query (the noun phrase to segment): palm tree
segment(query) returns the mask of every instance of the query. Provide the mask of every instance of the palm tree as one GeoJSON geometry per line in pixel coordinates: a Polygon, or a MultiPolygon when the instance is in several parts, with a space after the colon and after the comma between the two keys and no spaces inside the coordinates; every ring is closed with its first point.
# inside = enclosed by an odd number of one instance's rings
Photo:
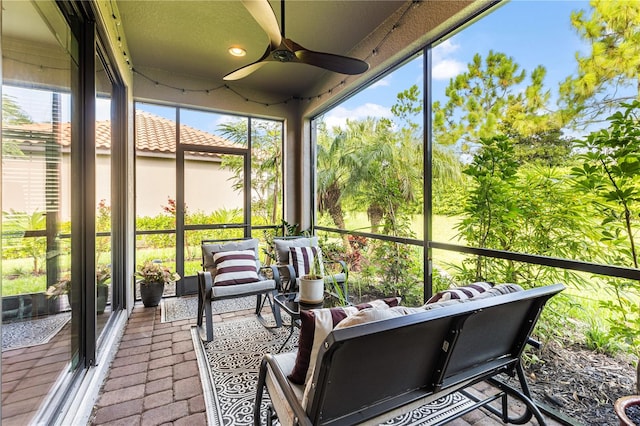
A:
{"type": "MultiPolygon", "coordinates": [[[[282,187],[282,140],[281,123],[267,120],[252,120],[251,157],[251,165],[252,171],[251,182],[252,200],[255,205],[259,206],[265,217],[269,218],[272,224],[279,223],[280,201],[279,197],[282,187]]],[[[219,124],[219,130],[223,136],[233,142],[240,144],[246,143],[248,131],[248,122],[244,120],[239,120],[235,122],[219,124]]],[[[225,156],[222,163],[224,167],[234,172],[236,176],[233,185],[234,189],[239,190],[244,189],[243,172],[243,165],[241,159],[236,156],[225,156]]]]}

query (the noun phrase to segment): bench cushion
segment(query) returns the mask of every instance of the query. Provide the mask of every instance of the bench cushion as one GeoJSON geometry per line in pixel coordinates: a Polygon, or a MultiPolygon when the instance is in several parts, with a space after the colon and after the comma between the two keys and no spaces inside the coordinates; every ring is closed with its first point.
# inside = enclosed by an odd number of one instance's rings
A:
{"type": "Polygon", "coordinates": [[[241,297],[244,295],[250,295],[267,292],[267,291],[276,289],[276,284],[275,280],[265,280],[261,281],[239,285],[217,286],[212,286],[212,298],[214,299],[236,297],[241,297]]]}
{"type": "Polygon", "coordinates": [[[254,250],[236,250],[232,251],[222,251],[213,254],[214,263],[216,270],[214,280],[213,286],[222,286],[244,284],[260,281],[257,272],[255,254],[254,250]]]}
{"type": "Polygon", "coordinates": [[[464,286],[451,288],[437,293],[430,298],[426,303],[426,304],[455,299],[461,300],[475,297],[493,287],[493,283],[485,282],[477,282],[464,286]]]}
{"type": "Polygon", "coordinates": [[[355,306],[301,310],[300,315],[301,324],[299,342],[295,365],[288,379],[294,383],[302,385],[312,376],[314,368],[313,362],[315,362],[319,348],[328,335],[339,322],[363,309],[374,307],[383,308],[388,308],[399,304],[400,298],[393,298],[381,299],[355,306]]]}
{"type": "Polygon", "coordinates": [[[508,283],[497,285],[478,295],[471,298],[442,300],[430,303],[428,302],[421,307],[426,310],[430,310],[461,303],[465,303],[474,300],[487,298],[516,292],[523,291],[522,287],[516,284],[508,283]]]}

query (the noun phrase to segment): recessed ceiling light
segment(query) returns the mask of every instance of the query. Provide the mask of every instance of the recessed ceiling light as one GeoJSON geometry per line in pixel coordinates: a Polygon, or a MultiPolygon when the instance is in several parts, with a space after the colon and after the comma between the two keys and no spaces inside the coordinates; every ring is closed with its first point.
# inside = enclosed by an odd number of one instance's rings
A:
{"type": "Polygon", "coordinates": [[[246,50],[240,47],[230,47],[228,50],[229,53],[234,56],[241,57],[246,55],[246,50]]]}

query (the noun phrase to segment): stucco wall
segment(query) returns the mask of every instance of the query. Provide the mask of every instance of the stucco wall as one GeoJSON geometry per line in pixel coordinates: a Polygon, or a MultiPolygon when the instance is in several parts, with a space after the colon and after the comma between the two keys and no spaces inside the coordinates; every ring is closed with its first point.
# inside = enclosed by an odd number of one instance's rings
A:
{"type": "MultiPolygon", "coordinates": [[[[233,190],[231,179],[235,177],[232,172],[220,168],[220,163],[216,161],[197,161],[185,159],[185,201],[188,212],[194,213],[199,211],[208,214],[222,208],[226,209],[243,208],[243,195],[233,190]]],[[[176,173],[175,160],[169,158],[139,157],[136,162],[136,206],[137,216],[155,216],[162,212],[162,207],[167,205],[168,198],[176,199],[176,173]]]]}

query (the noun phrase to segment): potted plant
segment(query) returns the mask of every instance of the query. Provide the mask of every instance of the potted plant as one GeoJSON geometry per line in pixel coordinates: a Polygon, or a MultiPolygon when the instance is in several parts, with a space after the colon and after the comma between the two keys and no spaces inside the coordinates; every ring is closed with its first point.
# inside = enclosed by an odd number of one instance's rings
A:
{"type": "Polygon", "coordinates": [[[162,297],[165,283],[172,281],[178,281],[181,277],[177,273],[169,271],[170,269],[157,262],[147,261],[139,268],[136,274],[140,279],[139,280],[141,298],[145,307],[153,307],[158,305],[162,297]]]}
{"type": "Polygon", "coordinates": [[[68,304],[70,307],[70,300],[71,282],[70,277],[67,275],[58,280],[56,283],[48,287],[45,294],[49,301],[49,306],[54,306],[58,309],[52,309],[59,311],[60,303],[60,298],[62,295],[66,295],[68,304]]]}
{"type": "Polygon", "coordinates": [[[99,265],[96,271],[96,281],[97,299],[96,306],[98,314],[102,314],[105,310],[108,298],[109,286],[108,282],[111,277],[111,269],[110,265],[99,265]]]}
{"type": "Polygon", "coordinates": [[[321,255],[319,252],[314,258],[313,262],[310,268],[309,273],[300,277],[300,302],[308,304],[318,304],[323,303],[324,297],[324,280],[321,255]]]}
{"type": "Polygon", "coordinates": [[[640,395],[631,395],[622,397],[616,400],[614,407],[615,412],[620,422],[620,426],[634,426],[640,424],[640,395]]]}

